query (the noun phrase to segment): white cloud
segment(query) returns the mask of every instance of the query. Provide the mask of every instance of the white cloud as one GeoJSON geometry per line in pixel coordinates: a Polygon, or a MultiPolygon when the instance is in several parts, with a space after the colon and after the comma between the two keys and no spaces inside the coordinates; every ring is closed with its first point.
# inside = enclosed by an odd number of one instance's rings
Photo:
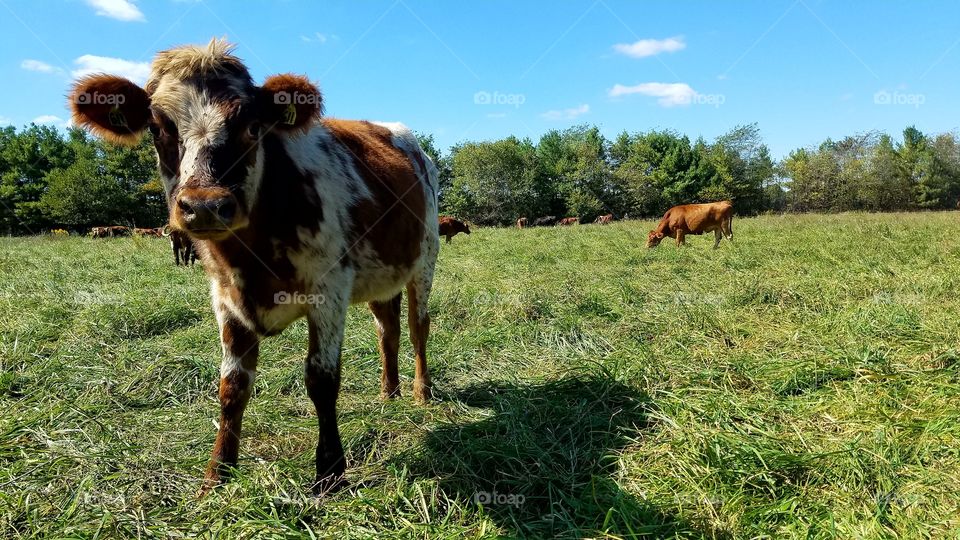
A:
{"type": "Polygon", "coordinates": [[[645,39],[639,40],[631,44],[617,44],[613,47],[616,52],[632,57],[637,58],[652,56],[666,52],[676,52],[684,49],[686,45],[682,36],[677,36],[662,40],[650,39],[645,39]]]}
{"type": "Polygon", "coordinates": [[[140,84],[144,83],[150,72],[150,64],[146,62],[137,62],[116,58],[91,55],[83,55],[73,62],[79,67],[72,71],[71,75],[76,78],[95,73],[107,73],[122,76],[140,84]]]}
{"type": "Polygon", "coordinates": [[[590,108],[588,104],[583,104],[577,107],[558,110],[552,110],[542,113],[540,116],[545,119],[550,120],[571,120],[589,112],[590,108]]]}
{"type": "Polygon", "coordinates": [[[134,21],[142,22],[146,20],[144,14],[130,0],[86,0],[87,4],[95,8],[97,15],[111,18],[127,22],[134,21]]]}
{"type": "Polygon", "coordinates": [[[6,117],[2,116],[0,116],[0,127],[4,127],[7,126],[12,125],[12,120],[6,117]]]}
{"type": "Polygon", "coordinates": [[[611,97],[620,97],[633,94],[640,94],[659,98],[658,102],[661,106],[670,107],[681,105],[690,105],[699,94],[686,83],[669,83],[649,82],[640,84],[633,86],[628,86],[617,84],[609,90],[608,95],[611,97]]]}
{"type": "Polygon", "coordinates": [[[314,42],[322,44],[332,41],[339,40],[339,36],[335,34],[325,34],[318,32],[311,36],[301,35],[301,40],[308,43],[314,42]]]}
{"type": "Polygon", "coordinates": [[[59,73],[63,71],[62,69],[38,60],[30,59],[26,59],[21,62],[21,68],[25,70],[46,73],[59,73]]]}
{"type": "Polygon", "coordinates": [[[52,125],[56,127],[67,127],[69,123],[61,118],[57,116],[53,115],[43,115],[31,120],[35,124],[41,125],[45,124],[52,125]]]}

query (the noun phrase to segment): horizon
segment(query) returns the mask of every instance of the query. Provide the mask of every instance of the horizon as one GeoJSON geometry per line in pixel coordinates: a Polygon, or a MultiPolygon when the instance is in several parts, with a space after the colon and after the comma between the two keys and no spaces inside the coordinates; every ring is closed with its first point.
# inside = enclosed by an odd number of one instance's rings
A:
{"type": "Polygon", "coordinates": [[[684,7],[603,0],[557,5],[496,2],[451,6],[401,0],[354,5],[336,2],[322,6],[294,0],[259,4],[241,11],[221,0],[168,0],[150,3],[121,0],[75,0],[57,4],[2,4],[8,14],[0,28],[16,46],[0,51],[0,74],[19,83],[1,91],[0,125],[48,124],[64,129],[69,120],[65,96],[74,77],[100,71],[124,75],[142,84],[154,53],[180,44],[205,43],[213,37],[227,37],[258,82],[277,72],[303,73],[320,84],[329,116],[403,122],[416,132],[432,135],[445,155],[454,144],[515,136],[536,141],[547,131],[585,124],[597,126],[609,140],[622,131],[672,130],[691,139],[712,140],[739,125],[756,123],[774,158],[783,159],[793,150],[876,130],[899,140],[902,130],[911,125],[926,133],[956,132],[951,91],[960,81],[960,42],[949,22],[960,15],[960,5],[943,2],[865,8],[832,1],[751,1],[735,5],[699,4],[684,7]]]}

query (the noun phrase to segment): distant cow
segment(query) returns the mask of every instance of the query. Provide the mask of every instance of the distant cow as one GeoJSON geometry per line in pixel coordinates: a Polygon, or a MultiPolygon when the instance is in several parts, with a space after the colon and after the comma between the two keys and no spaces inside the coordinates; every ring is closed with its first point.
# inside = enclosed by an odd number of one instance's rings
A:
{"type": "Polygon", "coordinates": [[[724,235],[728,240],[733,241],[732,226],[733,209],[731,200],[704,204],[692,204],[676,206],[666,212],[656,228],[648,234],[647,248],[657,247],[664,237],[675,237],[678,246],[685,244],[684,236],[688,234],[698,235],[711,231],[715,232],[715,241],[714,248],[717,248],[724,235]]]}
{"type": "Polygon", "coordinates": [[[443,216],[439,218],[439,234],[446,237],[446,243],[450,243],[453,236],[461,232],[469,235],[471,232],[468,224],[448,216],[443,216]]]}
{"type": "Polygon", "coordinates": [[[596,224],[608,224],[612,222],[614,218],[613,219],[613,214],[606,214],[608,215],[603,215],[596,218],[597,219],[593,222],[596,224]]]}
{"type": "Polygon", "coordinates": [[[575,217],[568,217],[560,220],[557,224],[559,226],[566,226],[575,225],[579,223],[579,218],[575,217]]]}
{"type": "Polygon", "coordinates": [[[158,238],[162,236],[162,228],[133,228],[133,235],[138,236],[153,236],[158,238]]]}
{"type": "Polygon", "coordinates": [[[537,218],[530,224],[534,227],[543,226],[551,226],[556,224],[559,219],[555,216],[546,216],[537,218]]]}
{"type": "Polygon", "coordinates": [[[528,219],[526,217],[522,217],[517,220],[516,224],[518,229],[522,229],[526,227],[528,223],[528,219]]]}
{"type": "Polygon", "coordinates": [[[91,228],[90,235],[94,238],[105,238],[119,236],[130,236],[131,232],[131,228],[124,226],[104,226],[102,227],[95,227],[91,228]]]}
{"type": "Polygon", "coordinates": [[[181,266],[193,265],[197,257],[193,243],[188,234],[182,231],[176,230],[170,230],[169,236],[174,257],[175,266],[181,266]]]}

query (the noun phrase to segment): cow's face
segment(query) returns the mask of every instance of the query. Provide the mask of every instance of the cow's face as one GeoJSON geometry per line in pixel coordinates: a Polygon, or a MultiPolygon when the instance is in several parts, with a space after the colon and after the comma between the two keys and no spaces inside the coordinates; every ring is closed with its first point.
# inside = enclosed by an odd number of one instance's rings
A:
{"type": "Polygon", "coordinates": [[[468,235],[471,234],[469,224],[465,223],[461,223],[460,226],[460,230],[466,234],[468,235]]]}
{"type": "Polygon", "coordinates": [[[248,225],[262,179],[264,155],[262,139],[273,134],[282,136],[308,129],[321,112],[321,99],[317,88],[303,77],[288,75],[270,76],[260,88],[254,85],[246,68],[225,43],[213,40],[207,47],[186,47],[158,53],[145,89],[119,77],[95,75],[76,82],[71,101],[75,122],[108,139],[123,143],[136,143],[144,130],[149,130],[152,136],[167,197],[171,226],[200,239],[221,239],[248,225]]]}
{"type": "Polygon", "coordinates": [[[652,248],[657,246],[662,240],[666,236],[662,233],[658,232],[654,230],[651,230],[648,235],[646,246],[648,248],[652,248]]]}

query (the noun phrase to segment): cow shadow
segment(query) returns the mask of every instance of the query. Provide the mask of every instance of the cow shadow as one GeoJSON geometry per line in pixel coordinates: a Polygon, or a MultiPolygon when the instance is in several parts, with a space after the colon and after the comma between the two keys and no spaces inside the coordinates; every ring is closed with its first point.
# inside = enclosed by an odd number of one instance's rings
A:
{"type": "Polygon", "coordinates": [[[602,531],[615,536],[655,538],[703,535],[674,514],[622,490],[614,479],[619,451],[644,430],[653,429],[650,418],[654,405],[647,395],[608,377],[581,373],[538,384],[506,383],[484,383],[462,389],[451,398],[466,406],[484,409],[473,422],[442,425],[427,435],[423,446],[400,458],[414,476],[437,479],[444,493],[455,503],[479,508],[513,537],[573,537],[596,536],[602,531]]]}

